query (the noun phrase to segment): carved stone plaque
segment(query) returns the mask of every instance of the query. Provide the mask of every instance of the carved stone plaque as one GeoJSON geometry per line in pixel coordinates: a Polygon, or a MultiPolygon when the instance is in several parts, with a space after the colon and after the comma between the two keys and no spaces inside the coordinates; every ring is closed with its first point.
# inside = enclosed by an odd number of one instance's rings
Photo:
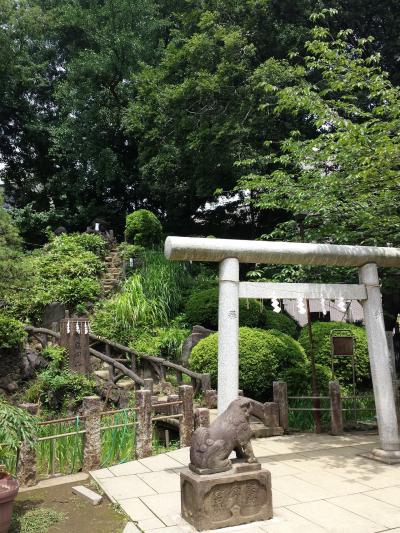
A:
{"type": "Polygon", "coordinates": [[[254,470],[255,465],[249,465],[250,471],[242,463],[238,469],[234,467],[228,472],[206,475],[199,475],[189,470],[181,472],[181,511],[182,517],[199,531],[237,525],[272,518],[272,505],[271,476],[269,471],[260,469],[254,470]]]}

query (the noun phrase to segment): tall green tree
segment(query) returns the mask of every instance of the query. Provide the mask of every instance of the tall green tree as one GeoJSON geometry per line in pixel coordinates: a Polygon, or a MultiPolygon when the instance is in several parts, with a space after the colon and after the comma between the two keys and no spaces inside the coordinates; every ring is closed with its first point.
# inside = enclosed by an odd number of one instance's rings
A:
{"type": "MultiPolygon", "coordinates": [[[[270,78],[264,81],[265,99],[262,112],[267,112],[270,105],[274,103],[274,112],[283,121],[296,120],[296,127],[277,147],[267,138],[268,152],[262,162],[251,159],[244,162],[251,167],[258,164],[263,168],[263,173],[252,172],[241,181],[241,186],[255,190],[257,205],[263,208],[284,208],[289,215],[304,214],[303,224],[309,240],[357,244],[385,245],[390,243],[396,246],[400,243],[399,133],[400,123],[400,90],[389,81],[387,73],[381,69],[379,54],[365,55],[365,46],[371,39],[354,39],[352,30],[343,30],[332,36],[327,25],[319,24],[314,27],[306,46],[308,53],[302,61],[285,62],[285,69],[292,74],[292,84],[281,86],[271,83],[270,78]]],[[[328,12],[324,11],[315,18],[323,22],[328,12]]]]}
{"type": "MultiPolygon", "coordinates": [[[[174,12],[169,16],[170,24],[165,48],[158,64],[145,66],[136,78],[138,94],[126,114],[126,128],[139,138],[139,164],[142,180],[152,202],[156,202],[166,218],[166,226],[178,232],[184,226],[186,231],[194,231],[193,218],[198,208],[213,197],[217,188],[223,195],[234,186],[239,175],[233,163],[250,151],[259,151],[268,130],[274,129],[274,117],[265,117],[257,113],[261,94],[255,77],[257,68],[271,55],[281,56],[300,47],[306,33],[311,1],[299,0],[281,5],[269,1],[207,0],[201,3],[194,1],[177,2],[174,12]]],[[[270,68],[270,77],[285,75],[270,68]]]]}
{"type": "Polygon", "coordinates": [[[54,8],[54,16],[57,20],[55,31],[58,37],[59,48],[63,53],[65,74],[56,87],[55,100],[58,110],[58,122],[52,129],[52,152],[60,167],[52,182],[53,197],[56,208],[65,209],[76,225],[82,226],[96,216],[107,216],[115,224],[119,219],[122,224],[126,210],[143,205],[144,200],[139,181],[137,163],[137,139],[123,130],[122,116],[129,101],[135,98],[135,85],[131,74],[137,73],[142,62],[152,62],[157,54],[157,36],[156,7],[152,0],[107,0],[103,2],[95,1],[65,2],[62,6],[54,8]]]}

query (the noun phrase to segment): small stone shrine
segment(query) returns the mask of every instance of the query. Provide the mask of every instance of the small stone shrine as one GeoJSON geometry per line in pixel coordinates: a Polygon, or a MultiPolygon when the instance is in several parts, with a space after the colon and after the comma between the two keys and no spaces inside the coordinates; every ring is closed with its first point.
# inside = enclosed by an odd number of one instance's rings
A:
{"type": "Polygon", "coordinates": [[[194,432],[191,443],[189,468],[181,473],[181,516],[199,531],[243,524],[255,521],[268,520],[273,516],[272,505],[271,476],[269,471],[262,469],[254,455],[251,443],[252,431],[250,425],[250,416],[262,417],[263,405],[248,398],[241,397],[231,402],[228,407],[208,428],[200,427],[194,432]],[[236,453],[237,459],[228,459],[232,452],[236,453]]]}

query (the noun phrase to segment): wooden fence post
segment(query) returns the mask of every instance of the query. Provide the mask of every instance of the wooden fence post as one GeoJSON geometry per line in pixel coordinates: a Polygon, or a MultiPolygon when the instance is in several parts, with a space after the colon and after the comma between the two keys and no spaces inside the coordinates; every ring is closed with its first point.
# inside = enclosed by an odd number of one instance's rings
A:
{"type": "Polygon", "coordinates": [[[144,389],[147,390],[151,391],[151,395],[153,395],[153,379],[151,378],[144,378],[144,389]]]}
{"type": "Polygon", "coordinates": [[[150,390],[146,389],[141,389],[136,392],[137,408],[138,406],[137,417],[136,442],[136,458],[139,459],[147,457],[152,455],[152,394],[150,390]]]}
{"type": "Polygon", "coordinates": [[[274,402],[278,404],[279,412],[279,422],[284,431],[287,432],[289,427],[288,420],[288,401],[287,386],[286,382],[280,381],[273,381],[273,396],[274,402]]]}
{"type": "Polygon", "coordinates": [[[99,468],[101,462],[101,435],[100,433],[102,404],[101,399],[97,396],[89,396],[82,399],[83,414],[85,417],[85,427],[83,457],[83,471],[88,471],[99,468]]]}
{"type": "Polygon", "coordinates": [[[330,381],[329,384],[330,406],[331,410],[331,435],[342,435],[343,433],[342,405],[341,397],[340,384],[336,381],[330,381]]]}
{"type": "Polygon", "coordinates": [[[210,416],[209,409],[205,408],[197,408],[194,413],[194,425],[196,430],[199,427],[204,427],[208,428],[210,425],[210,416]]]}
{"type": "Polygon", "coordinates": [[[182,415],[183,415],[180,419],[180,446],[183,447],[190,446],[191,439],[194,428],[193,396],[193,387],[188,385],[180,385],[179,388],[179,396],[182,403],[182,415]]]}
{"type": "Polygon", "coordinates": [[[209,373],[204,373],[206,374],[202,374],[201,381],[201,389],[202,393],[205,393],[206,391],[211,389],[211,377],[209,373]]]}
{"type": "Polygon", "coordinates": [[[33,486],[37,484],[37,467],[36,469],[37,461],[36,450],[35,445],[32,446],[23,441],[20,448],[18,457],[17,472],[17,479],[21,487],[26,487],[33,486]]]}

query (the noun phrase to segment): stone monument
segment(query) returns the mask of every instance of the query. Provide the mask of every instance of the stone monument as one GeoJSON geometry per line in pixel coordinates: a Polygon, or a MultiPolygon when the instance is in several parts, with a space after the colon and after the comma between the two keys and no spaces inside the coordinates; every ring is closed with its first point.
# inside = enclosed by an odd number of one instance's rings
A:
{"type": "Polygon", "coordinates": [[[228,407],[208,428],[200,427],[194,432],[191,443],[189,468],[181,473],[181,516],[199,531],[243,524],[255,521],[271,519],[273,514],[272,507],[271,476],[269,471],[263,470],[254,455],[251,443],[252,431],[250,425],[250,416],[258,417],[263,411],[263,405],[248,398],[241,397],[231,402],[228,407]],[[236,452],[236,459],[229,459],[232,452],[236,452]]]}

